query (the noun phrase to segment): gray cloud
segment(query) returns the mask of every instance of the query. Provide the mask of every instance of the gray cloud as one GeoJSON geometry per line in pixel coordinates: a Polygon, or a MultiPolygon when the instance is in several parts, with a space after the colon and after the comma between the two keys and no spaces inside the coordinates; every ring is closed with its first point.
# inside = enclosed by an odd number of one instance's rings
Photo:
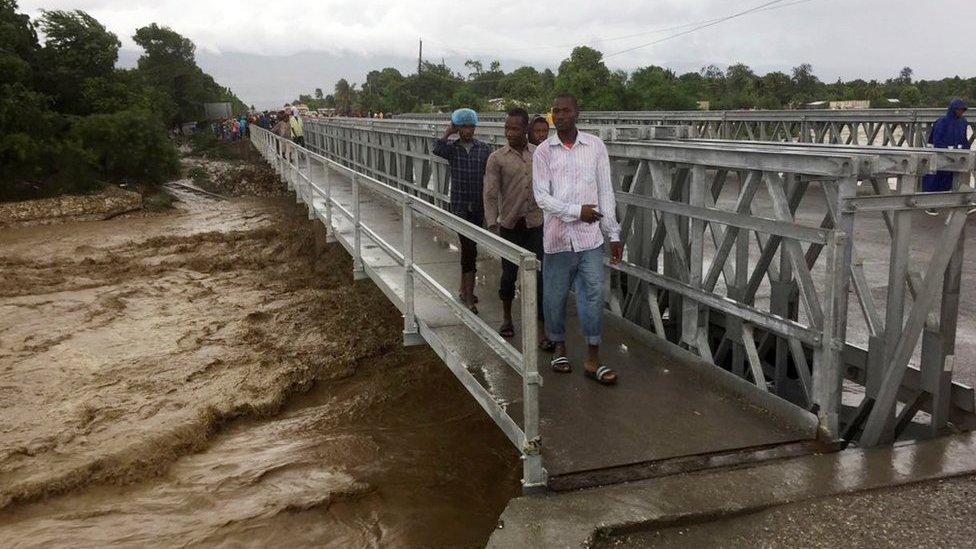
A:
{"type": "MultiPolygon", "coordinates": [[[[610,54],[669,36],[691,27],[686,24],[714,19],[762,4],[764,0],[574,0],[523,2],[511,0],[488,2],[426,2],[387,0],[329,0],[279,2],[228,0],[109,0],[69,1],[21,1],[21,8],[35,16],[39,9],[85,9],[122,38],[124,49],[135,50],[130,37],[136,27],[152,22],[167,25],[192,39],[198,46],[200,64],[250,102],[272,105],[318,86],[328,90],[340,76],[359,81],[369,69],[392,65],[408,70],[416,64],[417,38],[423,36],[425,57],[461,68],[464,58],[499,59],[509,68],[525,63],[555,68],[577,43],[590,45],[610,54]]],[[[786,7],[758,12],[658,44],[607,58],[611,68],[631,69],[648,64],[666,65],[682,73],[712,63],[722,66],[741,61],[760,71],[783,70],[808,61],[822,79],[891,77],[903,66],[912,66],[917,77],[969,76],[976,72],[976,55],[972,47],[972,22],[976,17],[976,2],[965,0],[785,0],[786,7]]]]}

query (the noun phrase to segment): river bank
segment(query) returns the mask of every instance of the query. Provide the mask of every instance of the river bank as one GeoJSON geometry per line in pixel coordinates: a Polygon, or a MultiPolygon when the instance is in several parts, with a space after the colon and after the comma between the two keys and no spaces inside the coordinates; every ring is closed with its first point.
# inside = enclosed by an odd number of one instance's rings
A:
{"type": "Polygon", "coordinates": [[[373,285],[352,283],[348,256],[336,248],[316,248],[314,233],[287,197],[212,199],[188,193],[173,212],[96,222],[7,229],[0,232],[0,303],[0,391],[5,422],[0,434],[0,534],[15,547],[69,545],[74,547],[213,544],[250,545],[273,540],[318,545],[481,546],[506,501],[518,492],[518,461],[506,441],[428,349],[405,351],[400,345],[400,316],[373,285]]]}

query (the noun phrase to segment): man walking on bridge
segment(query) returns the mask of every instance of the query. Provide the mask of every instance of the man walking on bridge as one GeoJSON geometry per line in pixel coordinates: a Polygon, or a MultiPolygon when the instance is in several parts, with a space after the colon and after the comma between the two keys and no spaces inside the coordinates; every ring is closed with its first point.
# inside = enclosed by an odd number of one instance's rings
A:
{"type": "Polygon", "coordinates": [[[617,381],[617,372],[599,362],[599,346],[601,342],[604,301],[604,233],[610,242],[611,263],[619,263],[623,253],[619,236],[620,228],[616,218],[614,191],[611,184],[609,156],[604,142],[596,136],[578,131],[576,126],[579,110],[576,98],[569,94],[560,94],[553,101],[552,115],[557,134],[540,143],[533,156],[533,187],[536,200],[544,213],[544,263],[543,268],[545,325],[549,339],[555,343],[554,356],[551,365],[554,371],[564,373],[573,370],[566,355],[565,334],[566,303],[571,286],[575,289],[579,320],[588,348],[584,366],[584,375],[606,386],[617,381]]]}
{"type": "MultiPolygon", "coordinates": [[[[473,138],[478,120],[475,110],[464,108],[453,111],[450,124],[441,138],[435,141],[432,153],[444,159],[449,163],[451,176],[450,191],[450,208],[452,213],[480,227],[484,226],[483,182],[487,163],[491,150],[488,145],[473,138]],[[447,141],[455,132],[459,137],[456,141],[447,141]]],[[[471,311],[477,314],[476,301],[474,290],[476,272],[477,250],[475,242],[459,234],[462,275],[461,279],[460,298],[471,311]]]]}
{"type": "MultiPolygon", "coordinates": [[[[488,159],[484,181],[484,206],[486,222],[489,229],[509,241],[536,254],[539,259],[543,260],[543,215],[533,195],[532,182],[532,159],[536,147],[527,141],[528,123],[528,113],[523,109],[517,108],[508,112],[504,128],[507,145],[492,153],[488,159]]],[[[499,294],[503,307],[504,319],[498,333],[507,339],[515,336],[512,314],[512,303],[514,299],[519,267],[503,258],[499,294]]],[[[543,281],[539,270],[538,275],[536,301],[539,320],[543,320],[543,281]]],[[[553,347],[540,330],[538,343],[543,350],[552,351],[553,347]]]]}

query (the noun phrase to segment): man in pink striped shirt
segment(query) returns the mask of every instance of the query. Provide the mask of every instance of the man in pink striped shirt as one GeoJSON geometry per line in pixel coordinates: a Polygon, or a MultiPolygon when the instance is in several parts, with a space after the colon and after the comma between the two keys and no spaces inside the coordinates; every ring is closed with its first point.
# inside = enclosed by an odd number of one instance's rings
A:
{"type": "Polygon", "coordinates": [[[554,371],[564,373],[573,370],[566,355],[565,336],[566,304],[571,287],[575,290],[579,319],[588,347],[583,371],[586,376],[604,385],[617,382],[617,373],[599,361],[604,301],[604,239],[610,240],[611,263],[618,263],[622,255],[622,245],[619,238],[620,228],[616,218],[614,192],[611,182],[609,156],[605,145],[599,137],[576,130],[579,111],[576,98],[568,93],[555,97],[552,109],[553,121],[558,133],[539,144],[533,156],[533,189],[536,200],[544,213],[544,256],[543,273],[545,325],[549,339],[556,345],[551,365],[554,371]]]}

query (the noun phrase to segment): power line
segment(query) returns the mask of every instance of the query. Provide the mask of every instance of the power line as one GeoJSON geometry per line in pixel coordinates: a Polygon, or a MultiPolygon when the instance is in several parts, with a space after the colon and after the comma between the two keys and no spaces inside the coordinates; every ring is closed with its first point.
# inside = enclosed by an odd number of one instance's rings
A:
{"type": "Polygon", "coordinates": [[[721,23],[733,19],[762,10],[776,4],[780,4],[784,0],[773,0],[764,4],[726,16],[692,28],[688,30],[674,34],[646,43],[615,52],[604,56],[605,59],[611,57],[639,49],[653,45],[695,32],[721,23]]]}
{"type": "MultiPolygon", "coordinates": [[[[717,24],[737,15],[733,14],[732,16],[708,19],[685,23],[680,25],[661,27],[636,33],[605,38],[596,38],[586,41],[549,45],[536,45],[512,47],[492,47],[496,51],[523,51],[545,49],[552,49],[569,48],[594,43],[603,43],[629,39],[637,37],[675,31],[708,24],[717,24]]],[[[742,13],[755,13],[776,10],[810,2],[814,0],[795,0],[785,4],[775,5],[779,2],[773,2],[767,5],[749,9],[742,13]]],[[[452,47],[453,44],[427,38],[429,41],[442,46],[452,47]]]]}

